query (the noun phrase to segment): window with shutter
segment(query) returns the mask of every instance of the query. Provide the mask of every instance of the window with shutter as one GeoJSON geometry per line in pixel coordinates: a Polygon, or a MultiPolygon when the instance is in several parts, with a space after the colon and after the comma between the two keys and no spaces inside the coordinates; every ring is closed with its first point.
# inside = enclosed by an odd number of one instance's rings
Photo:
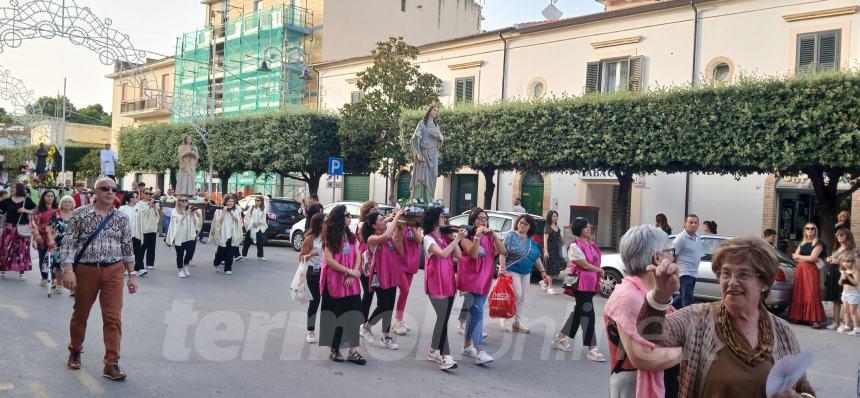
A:
{"type": "Polygon", "coordinates": [[[455,102],[460,103],[474,103],[474,91],[475,77],[467,77],[465,78],[459,78],[455,80],[455,102]]]}
{"type": "Polygon", "coordinates": [[[589,93],[599,92],[600,72],[600,62],[589,62],[587,65],[586,86],[585,91],[589,93]]]}
{"type": "Polygon", "coordinates": [[[629,58],[628,77],[628,91],[641,92],[643,88],[644,57],[639,56],[629,58]]]}
{"type": "Polygon", "coordinates": [[[826,31],[800,34],[797,38],[796,73],[801,73],[823,71],[827,71],[839,69],[841,40],[841,30],[826,31]]]}

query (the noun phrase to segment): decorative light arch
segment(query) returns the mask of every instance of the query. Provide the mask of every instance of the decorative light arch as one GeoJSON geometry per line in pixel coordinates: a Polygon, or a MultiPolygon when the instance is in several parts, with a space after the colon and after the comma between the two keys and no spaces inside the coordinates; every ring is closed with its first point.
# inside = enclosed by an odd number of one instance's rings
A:
{"type": "Polygon", "coordinates": [[[15,77],[10,69],[0,66],[0,99],[9,102],[12,107],[6,111],[12,119],[17,123],[24,125],[31,125],[51,118],[43,114],[42,109],[32,110],[36,112],[27,112],[27,107],[31,105],[35,102],[34,90],[29,90],[20,78],[15,77]]]}
{"type": "MultiPolygon", "coordinates": [[[[158,82],[155,72],[147,63],[146,52],[136,49],[132,44],[128,35],[114,29],[110,18],[101,19],[96,16],[89,7],[78,6],[75,0],[33,0],[27,1],[11,0],[8,6],[0,6],[0,54],[7,48],[19,48],[26,40],[65,38],[74,44],[88,49],[97,55],[100,62],[105,65],[113,65],[117,72],[124,72],[118,80],[120,84],[124,83],[130,87],[140,87],[145,97],[160,96],[172,99],[172,113],[189,121],[203,142],[208,147],[208,135],[201,121],[208,117],[209,99],[188,95],[166,95],[165,91],[158,89],[158,82]]],[[[210,157],[210,180],[209,189],[211,195],[211,176],[212,162],[210,157]]]]}

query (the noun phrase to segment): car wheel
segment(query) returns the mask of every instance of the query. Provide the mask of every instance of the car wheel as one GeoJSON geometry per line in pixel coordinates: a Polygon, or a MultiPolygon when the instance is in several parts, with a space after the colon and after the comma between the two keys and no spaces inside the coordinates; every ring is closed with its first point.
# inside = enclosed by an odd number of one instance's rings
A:
{"type": "Polygon", "coordinates": [[[600,295],[607,298],[612,294],[616,286],[621,282],[622,278],[621,274],[616,270],[604,268],[605,274],[601,277],[600,286],[600,295]]]}
{"type": "Polygon", "coordinates": [[[292,245],[295,251],[300,251],[303,244],[304,238],[303,234],[299,231],[298,231],[293,234],[291,241],[292,241],[292,245]]]}

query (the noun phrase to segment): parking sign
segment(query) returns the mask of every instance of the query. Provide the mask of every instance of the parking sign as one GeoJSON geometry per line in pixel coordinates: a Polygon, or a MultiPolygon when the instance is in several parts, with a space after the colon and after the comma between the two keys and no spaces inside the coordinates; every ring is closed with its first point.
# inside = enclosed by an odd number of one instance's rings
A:
{"type": "Polygon", "coordinates": [[[344,173],[343,166],[344,162],[343,158],[335,157],[329,157],[328,162],[328,175],[343,175],[344,173]]]}

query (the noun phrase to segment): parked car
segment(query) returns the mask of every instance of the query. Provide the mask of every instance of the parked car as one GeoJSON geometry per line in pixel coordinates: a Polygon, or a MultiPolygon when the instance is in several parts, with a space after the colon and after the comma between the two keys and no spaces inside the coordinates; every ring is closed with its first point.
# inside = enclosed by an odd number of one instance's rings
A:
{"type": "MultiPolygon", "coordinates": [[[[360,209],[362,202],[347,201],[345,202],[337,202],[323,206],[323,213],[328,214],[331,209],[339,205],[345,205],[351,218],[350,227],[354,233],[357,231],[360,209]]],[[[303,216],[295,222],[287,233],[291,244],[295,251],[299,251],[302,245],[304,236],[305,218],[303,216]]],[[[393,212],[394,207],[387,205],[379,204],[380,211],[383,215],[387,215],[393,212]]]]}
{"type": "MultiPolygon", "coordinates": [[[[694,291],[694,298],[705,301],[714,301],[721,299],[721,292],[718,279],[712,270],[711,260],[716,249],[722,241],[733,238],[728,236],[712,235],[703,235],[702,240],[703,256],[699,266],[697,279],[694,291]]],[[[780,268],[765,304],[771,311],[777,314],[782,313],[790,304],[796,266],[792,259],[780,251],[773,249],[777,255],[780,268]]],[[[620,254],[614,253],[602,256],[601,268],[606,272],[601,280],[601,289],[600,294],[604,297],[609,297],[625,274],[620,254]]],[[[675,239],[674,235],[669,239],[675,239]]]]}
{"type": "Polygon", "coordinates": [[[264,201],[266,217],[268,226],[265,232],[266,236],[270,239],[289,239],[290,235],[289,230],[296,222],[303,219],[301,212],[301,203],[292,199],[284,198],[270,198],[264,195],[252,195],[242,198],[238,203],[239,207],[245,212],[253,206],[257,197],[262,197],[264,201]]]}

